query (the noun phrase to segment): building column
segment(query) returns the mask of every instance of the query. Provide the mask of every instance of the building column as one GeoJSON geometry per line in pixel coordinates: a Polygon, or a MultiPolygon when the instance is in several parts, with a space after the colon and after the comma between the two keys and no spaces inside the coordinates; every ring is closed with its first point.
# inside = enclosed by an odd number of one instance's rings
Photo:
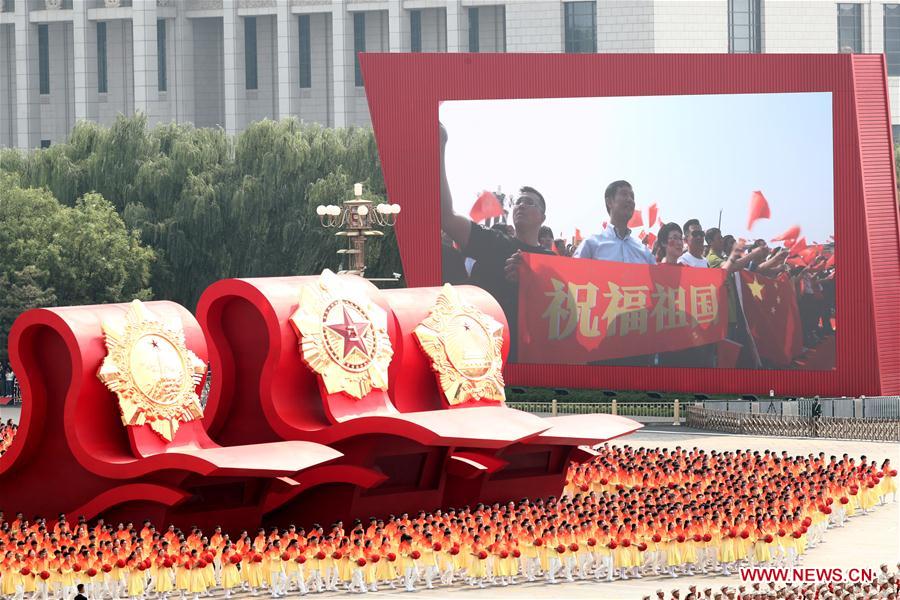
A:
{"type": "Polygon", "coordinates": [[[468,52],[468,34],[467,9],[462,4],[460,0],[451,0],[447,3],[446,12],[447,42],[447,52],[468,52]]]}
{"type": "Polygon", "coordinates": [[[242,118],[244,95],[243,32],[243,20],[238,15],[238,0],[223,0],[223,37],[224,59],[224,110],[225,132],[230,135],[236,135],[243,126],[242,118]]]}
{"type": "Polygon", "coordinates": [[[334,0],[332,4],[332,59],[333,93],[332,101],[333,109],[333,126],[337,128],[347,126],[348,95],[354,93],[354,72],[352,16],[346,11],[345,0],[334,0]]]}
{"type": "Polygon", "coordinates": [[[388,12],[388,26],[389,48],[389,52],[400,52],[409,51],[408,44],[409,36],[409,32],[404,36],[404,11],[401,0],[390,0],[388,12]]]}
{"type": "Polygon", "coordinates": [[[186,15],[186,7],[182,5],[177,8],[176,17],[174,23],[174,62],[175,68],[174,79],[174,90],[170,89],[170,93],[174,92],[174,120],[179,123],[194,122],[194,71],[193,58],[194,54],[193,23],[186,15]]]}
{"type": "Polygon", "coordinates": [[[16,82],[17,146],[21,149],[37,148],[40,143],[40,119],[38,35],[37,27],[29,22],[28,2],[15,2],[15,44],[16,82]]]}
{"type": "MultiPolygon", "coordinates": [[[[280,2],[277,8],[277,21],[276,25],[277,43],[277,119],[284,119],[295,114],[292,100],[294,92],[298,83],[298,75],[293,58],[294,54],[300,51],[295,43],[297,39],[297,16],[292,14],[290,2],[280,2]]],[[[297,62],[299,67],[299,56],[297,62]]]]}
{"type": "Polygon", "coordinates": [[[159,115],[155,114],[155,104],[158,99],[157,21],[156,0],[133,0],[132,11],[134,90],[134,110],[142,112],[147,117],[148,125],[154,125],[157,121],[159,115]]]}
{"type": "Polygon", "coordinates": [[[74,105],[76,122],[82,120],[96,120],[97,115],[94,90],[97,84],[97,46],[96,23],[87,19],[88,2],[76,3],[73,6],[73,48],[74,70],[74,105]]]}

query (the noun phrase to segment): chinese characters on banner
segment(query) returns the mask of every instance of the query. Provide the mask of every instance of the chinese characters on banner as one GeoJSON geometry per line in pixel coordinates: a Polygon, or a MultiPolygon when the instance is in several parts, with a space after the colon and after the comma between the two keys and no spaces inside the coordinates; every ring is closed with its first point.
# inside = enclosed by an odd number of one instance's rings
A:
{"type": "Polygon", "coordinates": [[[728,319],[728,305],[724,270],[631,264],[531,254],[525,254],[525,265],[520,274],[519,299],[519,362],[578,364],[679,350],[715,343],[725,338],[728,319]]]}

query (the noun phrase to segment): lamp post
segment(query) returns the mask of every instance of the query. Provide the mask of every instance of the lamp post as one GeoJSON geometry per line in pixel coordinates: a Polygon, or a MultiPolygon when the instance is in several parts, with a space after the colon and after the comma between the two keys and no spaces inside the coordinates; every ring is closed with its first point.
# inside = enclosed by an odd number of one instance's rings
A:
{"type": "Polygon", "coordinates": [[[365,247],[367,239],[371,237],[382,237],[385,233],[373,227],[393,227],[400,212],[400,205],[383,203],[373,207],[373,201],[362,198],[363,184],[357,182],[354,186],[354,199],[344,201],[341,206],[331,205],[320,205],[315,208],[323,227],[339,229],[335,235],[348,238],[348,247],[337,250],[339,254],[349,255],[350,268],[340,272],[365,276],[365,247]]]}

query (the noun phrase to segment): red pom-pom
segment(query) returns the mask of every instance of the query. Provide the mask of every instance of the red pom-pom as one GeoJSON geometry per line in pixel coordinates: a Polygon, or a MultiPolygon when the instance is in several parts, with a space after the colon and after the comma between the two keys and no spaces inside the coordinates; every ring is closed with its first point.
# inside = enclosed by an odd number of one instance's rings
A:
{"type": "Polygon", "coordinates": [[[566,548],[565,549],[565,545],[561,544],[559,544],[556,548],[557,553],[564,553],[566,548]]]}
{"type": "Polygon", "coordinates": [[[692,539],[693,539],[694,542],[701,542],[703,538],[704,537],[700,534],[694,534],[692,539]]]}
{"type": "Polygon", "coordinates": [[[624,486],[621,484],[616,484],[615,489],[618,491],[622,491],[624,490],[624,486]]]}
{"type": "Polygon", "coordinates": [[[621,545],[626,548],[630,547],[631,543],[632,542],[628,539],[624,539],[626,540],[622,540],[621,545]]]}
{"type": "Polygon", "coordinates": [[[822,512],[827,515],[832,513],[832,508],[829,506],[825,506],[822,512]]]}
{"type": "Polygon", "coordinates": [[[366,559],[361,557],[359,558],[358,558],[356,562],[359,567],[364,567],[366,564],[366,559]]]}
{"type": "Polygon", "coordinates": [[[683,543],[686,541],[686,537],[684,535],[680,534],[676,537],[676,541],[679,543],[683,543]]]}
{"type": "Polygon", "coordinates": [[[104,573],[108,573],[111,572],[112,568],[109,564],[106,564],[102,565],[102,570],[104,573]]]}
{"type": "Polygon", "coordinates": [[[829,497],[830,498],[826,498],[825,504],[828,506],[831,506],[829,505],[833,504],[833,498],[829,497]]]}
{"type": "Polygon", "coordinates": [[[74,564],[72,568],[73,572],[77,572],[76,573],[81,571],[81,566],[78,564],[74,564]]]}
{"type": "Polygon", "coordinates": [[[849,498],[846,496],[842,496],[840,499],[840,503],[843,505],[845,505],[849,503],[849,498]]]}
{"type": "Polygon", "coordinates": [[[610,541],[607,545],[608,548],[612,550],[616,549],[618,546],[618,544],[614,541],[610,541]]]}
{"type": "Polygon", "coordinates": [[[326,558],[326,554],[324,551],[320,551],[316,554],[316,558],[319,560],[323,560],[326,558]]]}
{"type": "Polygon", "coordinates": [[[305,556],[301,554],[294,558],[295,563],[300,564],[304,564],[307,560],[305,556]]]}
{"type": "Polygon", "coordinates": [[[786,531],[782,528],[778,530],[778,533],[779,537],[783,537],[786,535],[786,531]]]}
{"type": "Polygon", "coordinates": [[[881,479],[884,475],[883,471],[879,471],[876,473],[876,477],[880,479],[880,477],[881,479]]]}
{"type": "Polygon", "coordinates": [[[256,553],[253,556],[253,562],[256,563],[261,563],[264,557],[260,554],[256,553]]]}
{"type": "Polygon", "coordinates": [[[148,558],[149,559],[145,559],[144,564],[146,569],[147,569],[151,568],[152,564],[151,560],[148,558]]]}
{"type": "Polygon", "coordinates": [[[703,535],[703,541],[706,542],[711,542],[712,538],[711,534],[707,533],[703,535]]]}
{"type": "Polygon", "coordinates": [[[543,543],[542,539],[539,538],[534,540],[534,546],[539,547],[543,545],[543,543]]]}
{"type": "Polygon", "coordinates": [[[670,481],[667,485],[669,489],[673,489],[678,486],[677,485],[674,481],[670,481]]]}
{"type": "Polygon", "coordinates": [[[117,559],[116,566],[119,568],[124,568],[126,565],[126,561],[123,559],[119,559],[118,561],[117,559]]]}
{"type": "Polygon", "coordinates": [[[647,550],[647,544],[643,542],[640,542],[637,547],[639,551],[643,552],[647,550]]]}
{"type": "Polygon", "coordinates": [[[772,535],[770,534],[766,534],[763,539],[767,543],[772,543],[774,539],[772,535]]]}
{"type": "Polygon", "coordinates": [[[288,561],[290,560],[290,556],[289,553],[285,552],[283,553],[282,553],[280,558],[281,558],[282,561],[288,561]]]}
{"type": "Polygon", "coordinates": [[[514,558],[518,558],[521,557],[521,553],[518,549],[514,549],[512,553],[512,554],[514,558]]]}
{"type": "Polygon", "coordinates": [[[891,477],[896,477],[898,473],[898,471],[894,469],[892,469],[889,473],[891,477]]]}
{"type": "Polygon", "coordinates": [[[509,553],[507,551],[503,550],[504,551],[501,551],[499,555],[501,559],[505,559],[509,557],[509,553]]]}
{"type": "Polygon", "coordinates": [[[601,485],[607,485],[609,482],[607,478],[601,478],[600,481],[601,485]]]}
{"type": "Polygon", "coordinates": [[[573,543],[569,545],[568,549],[573,552],[577,552],[579,550],[579,546],[577,543],[573,543]]]}
{"type": "Polygon", "coordinates": [[[875,487],[875,485],[874,483],[870,481],[867,485],[867,488],[871,489],[875,487]]]}
{"type": "Polygon", "coordinates": [[[50,573],[45,570],[40,572],[40,577],[41,579],[47,581],[50,577],[50,573]]]}
{"type": "Polygon", "coordinates": [[[420,552],[417,550],[413,550],[410,555],[410,557],[414,560],[418,560],[421,556],[420,552]]]}
{"type": "Polygon", "coordinates": [[[661,542],[662,537],[658,534],[654,534],[652,537],[652,541],[655,543],[657,543],[661,542]]]}
{"type": "Polygon", "coordinates": [[[211,556],[215,557],[217,554],[217,550],[214,548],[210,548],[208,551],[211,556]]]}
{"type": "Polygon", "coordinates": [[[857,495],[858,492],[858,488],[854,487],[855,488],[851,488],[849,492],[850,495],[853,496],[857,495]]]}
{"type": "MultiPolygon", "coordinates": [[[[174,565],[173,564],[171,560],[167,558],[162,563],[164,568],[170,568],[174,565]]],[[[236,564],[240,561],[240,557],[234,554],[231,558],[231,563],[236,564]]]]}
{"type": "Polygon", "coordinates": [[[229,558],[230,563],[235,565],[240,563],[241,562],[241,558],[240,556],[236,554],[232,554],[229,558]]]}
{"type": "Polygon", "coordinates": [[[742,539],[748,539],[749,537],[749,531],[745,530],[741,532],[740,535],[742,539]]]}
{"type": "Polygon", "coordinates": [[[589,538],[587,541],[587,545],[590,547],[594,547],[596,544],[596,540],[593,538],[589,538]]]}
{"type": "Polygon", "coordinates": [[[791,536],[795,539],[799,539],[800,538],[802,534],[798,531],[794,531],[791,536]]]}
{"type": "Polygon", "coordinates": [[[379,562],[380,561],[380,557],[378,554],[374,554],[369,557],[370,562],[374,564],[379,562]]]}
{"type": "Polygon", "coordinates": [[[450,554],[454,556],[458,555],[459,553],[459,548],[455,546],[450,549],[450,554]]]}
{"type": "Polygon", "coordinates": [[[95,577],[97,574],[97,570],[94,568],[89,568],[86,572],[87,576],[91,578],[95,577]]]}
{"type": "Polygon", "coordinates": [[[810,517],[807,517],[803,519],[802,524],[804,527],[808,527],[811,525],[812,521],[810,517]]]}
{"type": "Polygon", "coordinates": [[[396,554],[392,552],[391,552],[387,554],[387,557],[390,562],[394,562],[396,559],[396,554]]]}
{"type": "Polygon", "coordinates": [[[479,552],[478,557],[480,560],[484,560],[486,559],[488,555],[486,551],[483,550],[479,552]]]}
{"type": "Polygon", "coordinates": [[[805,526],[802,526],[800,529],[801,534],[806,534],[808,530],[809,529],[805,526]]]}
{"type": "Polygon", "coordinates": [[[147,567],[145,566],[143,562],[140,562],[136,565],[139,571],[145,571],[147,567]]]}
{"type": "Polygon", "coordinates": [[[442,546],[440,542],[435,542],[432,547],[434,551],[440,551],[442,550],[442,546]]]}
{"type": "Polygon", "coordinates": [[[582,492],[588,492],[590,488],[589,487],[588,485],[584,485],[584,484],[580,486],[581,493],[582,492]]]}
{"type": "Polygon", "coordinates": [[[27,567],[23,567],[20,571],[21,576],[27,576],[31,574],[31,572],[30,568],[26,566],[27,567]]]}
{"type": "Polygon", "coordinates": [[[206,567],[208,563],[204,560],[201,559],[197,561],[197,565],[196,565],[198,569],[202,569],[206,567]]]}
{"type": "Polygon", "coordinates": [[[335,551],[332,553],[332,557],[334,560],[338,560],[342,559],[343,555],[340,551],[335,551]]]}
{"type": "Polygon", "coordinates": [[[733,539],[737,537],[737,533],[736,530],[732,529],[728,532],[728,537],[731,539],[733,539]]]}

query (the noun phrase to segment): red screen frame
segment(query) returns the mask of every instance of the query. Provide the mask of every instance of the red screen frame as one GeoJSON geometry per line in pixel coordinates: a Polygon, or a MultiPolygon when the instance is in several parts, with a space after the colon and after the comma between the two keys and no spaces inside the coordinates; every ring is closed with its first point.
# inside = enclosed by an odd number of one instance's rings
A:
{"type": "Polygon", "coordinates": [[[836,368],[830,371],[796,371],[508,364],[504,371],[508,384],[723,394],[739,393],[841,396],[900,394],[900,218],[898,212],[884,55],[740,55],[586,54],[413,54],[377,53],[360,55],[367,97],[389,199],[404,208],[396,227],[406,283],[411,286],[432,286],[441,284],[439,188],[438,103],[449,100],[806,92],[831,92],[833,101],[834,209],[836,256],[836,309],[838,316],[836,368]]]}

